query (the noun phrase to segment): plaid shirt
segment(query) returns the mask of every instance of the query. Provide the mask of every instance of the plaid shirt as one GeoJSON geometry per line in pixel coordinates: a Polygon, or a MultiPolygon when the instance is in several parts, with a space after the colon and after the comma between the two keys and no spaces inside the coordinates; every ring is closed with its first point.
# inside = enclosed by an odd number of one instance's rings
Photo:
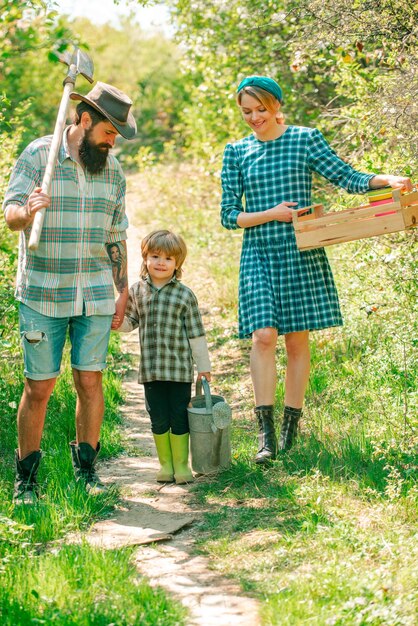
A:
{"type": "Polygon", "coordinates": [[[206,335],[204,329],[196,298],[191,290],[173,277],[170,282],[159,289],[155,287],[149,279],[141,279],[130,288],[128,302],[125,314],[126,330],[132,330],[139,327],[139,338],[141,354],[138,382],[143,383],[155,381],[193,382],[193,360],[189,339],[206,335]]]}
{"type": "MultiPolygon", "coordinates": [[[[20,233],[18,274],[15,298],[42,314],[53,317],[63,317],[81,315],[85,306],[85,315],[112,315],[116,309],[111,265],[105,244],[125,240],[128,221],[125,215],[125,201],[126,181],[120,165],[114,156],[109,155],[104,169],[100,174],[91,175],[70,157],[67,142],[67,132],[64,131],[63,141],[60,149],[50,192],[51,204],[45,211],[45,218],[39,246],[35,252],[28,249],[31,226],[20,233]]],[[[3,206],[5,211],[9,204],[25,205],[34,188],[41,185],[53,136],[47,136],[34,141],[23,151],[13,170],[3,206]]]]}
{"type": "MultiPolygon", "coordinates": [[[[245,193],[245,211],[250,212],[264,211],[284,201],[297,202],[299,208],[311,205],[312,173],[317,172],[334,184],[339,186],[351,193],[365,193],[369,188],[369,181],[374,175],[358,172],[340,158],[328,144],[319,130],[305,127],[289,126],[279,139],[264,142],[251,135],[233,144],[226,144],[221,177],[223,190],[221,217],[223,226],[229,229],[236,229],[238,214],[243,211],[242,197],[245,193]]],[[[245,229],[244,240],[267,241],[272,238],[287,236],[294,237],[293,223],[273,221],[245,229]]]]}

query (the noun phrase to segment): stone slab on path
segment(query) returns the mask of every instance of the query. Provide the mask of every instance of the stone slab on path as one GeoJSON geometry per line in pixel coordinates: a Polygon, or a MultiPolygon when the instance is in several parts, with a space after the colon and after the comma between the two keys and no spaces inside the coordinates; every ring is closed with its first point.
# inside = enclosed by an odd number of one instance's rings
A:
{"type": "Polygon", "coordinates": [[[131,545],[147,544],[171,539],[173,534],[193,522],[195,518],[191,515],[162,511],[142,502],[135,503],[131,502],[127,508],[118,512],[115,518],[96,523],[85,537],[89,544],[104,548],[113,549],[131,545]]]}

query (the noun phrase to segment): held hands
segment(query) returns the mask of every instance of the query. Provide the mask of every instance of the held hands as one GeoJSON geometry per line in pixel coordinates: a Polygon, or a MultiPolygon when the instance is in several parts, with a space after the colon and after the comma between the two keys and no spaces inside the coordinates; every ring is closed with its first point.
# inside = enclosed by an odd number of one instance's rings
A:
{"type": "Polygon", "coordinates": [[[111,325],[111,330],[116,330],[121,326],[123,319],[122,317],[122,319],[115,313],[113,316],[112,322],[111,325]]]}
{"type": "Polygon", "coordinates": [[[115,313],[112,320],[111,327],[112,330],[116,330],[123,324],[124,318],[127,302],[128,296],[128,292],[125,288],[124,292],[119,295],[115,303],[115,313]]]}

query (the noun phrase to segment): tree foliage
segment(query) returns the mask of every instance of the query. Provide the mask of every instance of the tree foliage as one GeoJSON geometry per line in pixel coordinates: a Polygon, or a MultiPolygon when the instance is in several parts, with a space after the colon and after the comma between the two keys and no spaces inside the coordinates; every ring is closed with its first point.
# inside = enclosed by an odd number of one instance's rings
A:
{"type": "Polygon", "coordinates": [[[16,110],[22,103],[26,104],[25,119],[20,146],[37,137],[50,131],[53,126],[62,91],[61,86],[65,75],[63,68],[51,54],[53,50],[64,51],[71,39],[71,33],[62,21],[58,19],[56,13],[48,9],[47,3],[40,0],[25,2],[21,0],[1,0],[0,5],[0,79],[2,92],[7,98],[8,107],[4,108],[0,131],[7,133],[11,126],[11,119],[16,120],[16,110]]]}
{"type": "MultiPolygon", "coordinates": [[[[160,32],[144,32],[131,16],[121,20],[121,28],[115,28],[109,24],[98,26],[83,18],[72,21],[70,26],[76,37],[89,44],[89,51],[95,63],[95,77],[99,80],[115,85],[127,93],[133,102],[133,113],[137,121],[138,128],[137,139],[133,142],[121,142],[124,152],[132,153],[145,146],[157,153],[163,152],[164,144],[172,140],[173,130],[179,119],[180,103],[187,99],[179,67],[180,53],[176,45],[160,32]]],[[[79,88],[82,92],[88,91],[90,87],[80,81],[79,88]]]]}
{"type": "Polygon", "coordinates": [[[378,166],[383,165],[382,152],[392,155],[392,162],[397,170],[409,173],[416,171],[417,79],[418,55],[417,42],[418,6],[406,0],[291,0],[230,0],[227,4],[222,0],[172,0],[173,19],[177,25],[177,39],[185,49],[184,71],[191,81],[193,108],[185,111],[184,121],[191,145],[195,146],[220,143],[240,131],[233,105],[234,93],[240,78],[251,73],[267,74],[277,79],[284,89],[285,112],[290,123],[313,125],[318,124],[342,146],[345,151],[360,158],[372,152],[371,158],[378,166]]]}
{"type": "MultiPolygon", "coordinates": [[[[113,84],[125,91],[134,102],[133,111],[138,123],[137,142],[120,141],[119,150],[123,153],[129,150],[138,150],[138,146],[147,146],[156,152],[161,152],[164,144],[172,139],[173,129],[177,123],[182,101],[187,98],[179,70],[179,52],[175,44],[160,32],[149,33],[142,31],[132,15],[123,20],[119,29],[107,24],[98,26],[85,19],[71,20],[50,9],[54,2],[11,0],[0,0],[1,13],[0,22],[0,76],[2,92],[5,97],[0,130],[7,133],[11,127],[11,119],[16,120],[15,110],[22,102],[26,104],[25,121],[19,146],[21,148],[36,137],[52,133],[62,92],[62,83],[67,71],[67,67],[58,62],[55,52],[62,52],[76,45],[88,51],[95,65],[94,79],[113,84]]],[[[81,77],[77,77],[76,90],[86,93],[92,86],[81,77]]]]}
{"type": "MultiPolygon", "coordinates": [[[[162,151],[164,143],[172,139],[173,129],[178,121],[178,113],[183,107],[179,104],[185,96],[178,66],[178,54],[175,45],[160,33],[146,34],[130,19],[125,19],[120,30],[107,25],[98,27],[85,20],[69,21],[52,10],[53,2],[13,0],[0,0],[0,128],[1,138],[0,161],[0,193],[3,198],[11,168],[19,151],[34,138],[52,133],[62,94],[62,84],[68,68],[57,61],[54,51],[61,52],[76,45],[88,50],[95,64],[95,79],[114,84],[128,93],[134,102],[133,112],[138,122],[138,138],[136,142],[119,142],[119,152],[122,159],[128,148],[138,151],[139,145],[157,153],[162,151]]],[[[12,296],[16,256],[16,235],[9,232],[3,220],[0,227],[0,267],[3,277],[2,305],[0,309],[0,338],[14,322],[8,311],[14,306],[12,296]]],[[[88,82],[79,76],[75,88],[84,93],[92,87],[88,82]]]]}

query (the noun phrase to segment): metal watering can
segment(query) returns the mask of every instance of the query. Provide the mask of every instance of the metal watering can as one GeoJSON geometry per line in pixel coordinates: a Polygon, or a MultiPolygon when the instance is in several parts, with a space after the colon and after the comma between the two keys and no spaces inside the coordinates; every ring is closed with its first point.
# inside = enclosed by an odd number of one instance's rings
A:
{"type": "Polygon", "coordinates": [[[231,462],[230,429],[232,413],[231,409],[222,396],[211,394],[209,384],[205,377],[196,383],[196,395],[191,398],[191,405],[188,410],[190,437],[191,462],[193,471],[199,474],[211,474],[227,468],[231,462]]]}

